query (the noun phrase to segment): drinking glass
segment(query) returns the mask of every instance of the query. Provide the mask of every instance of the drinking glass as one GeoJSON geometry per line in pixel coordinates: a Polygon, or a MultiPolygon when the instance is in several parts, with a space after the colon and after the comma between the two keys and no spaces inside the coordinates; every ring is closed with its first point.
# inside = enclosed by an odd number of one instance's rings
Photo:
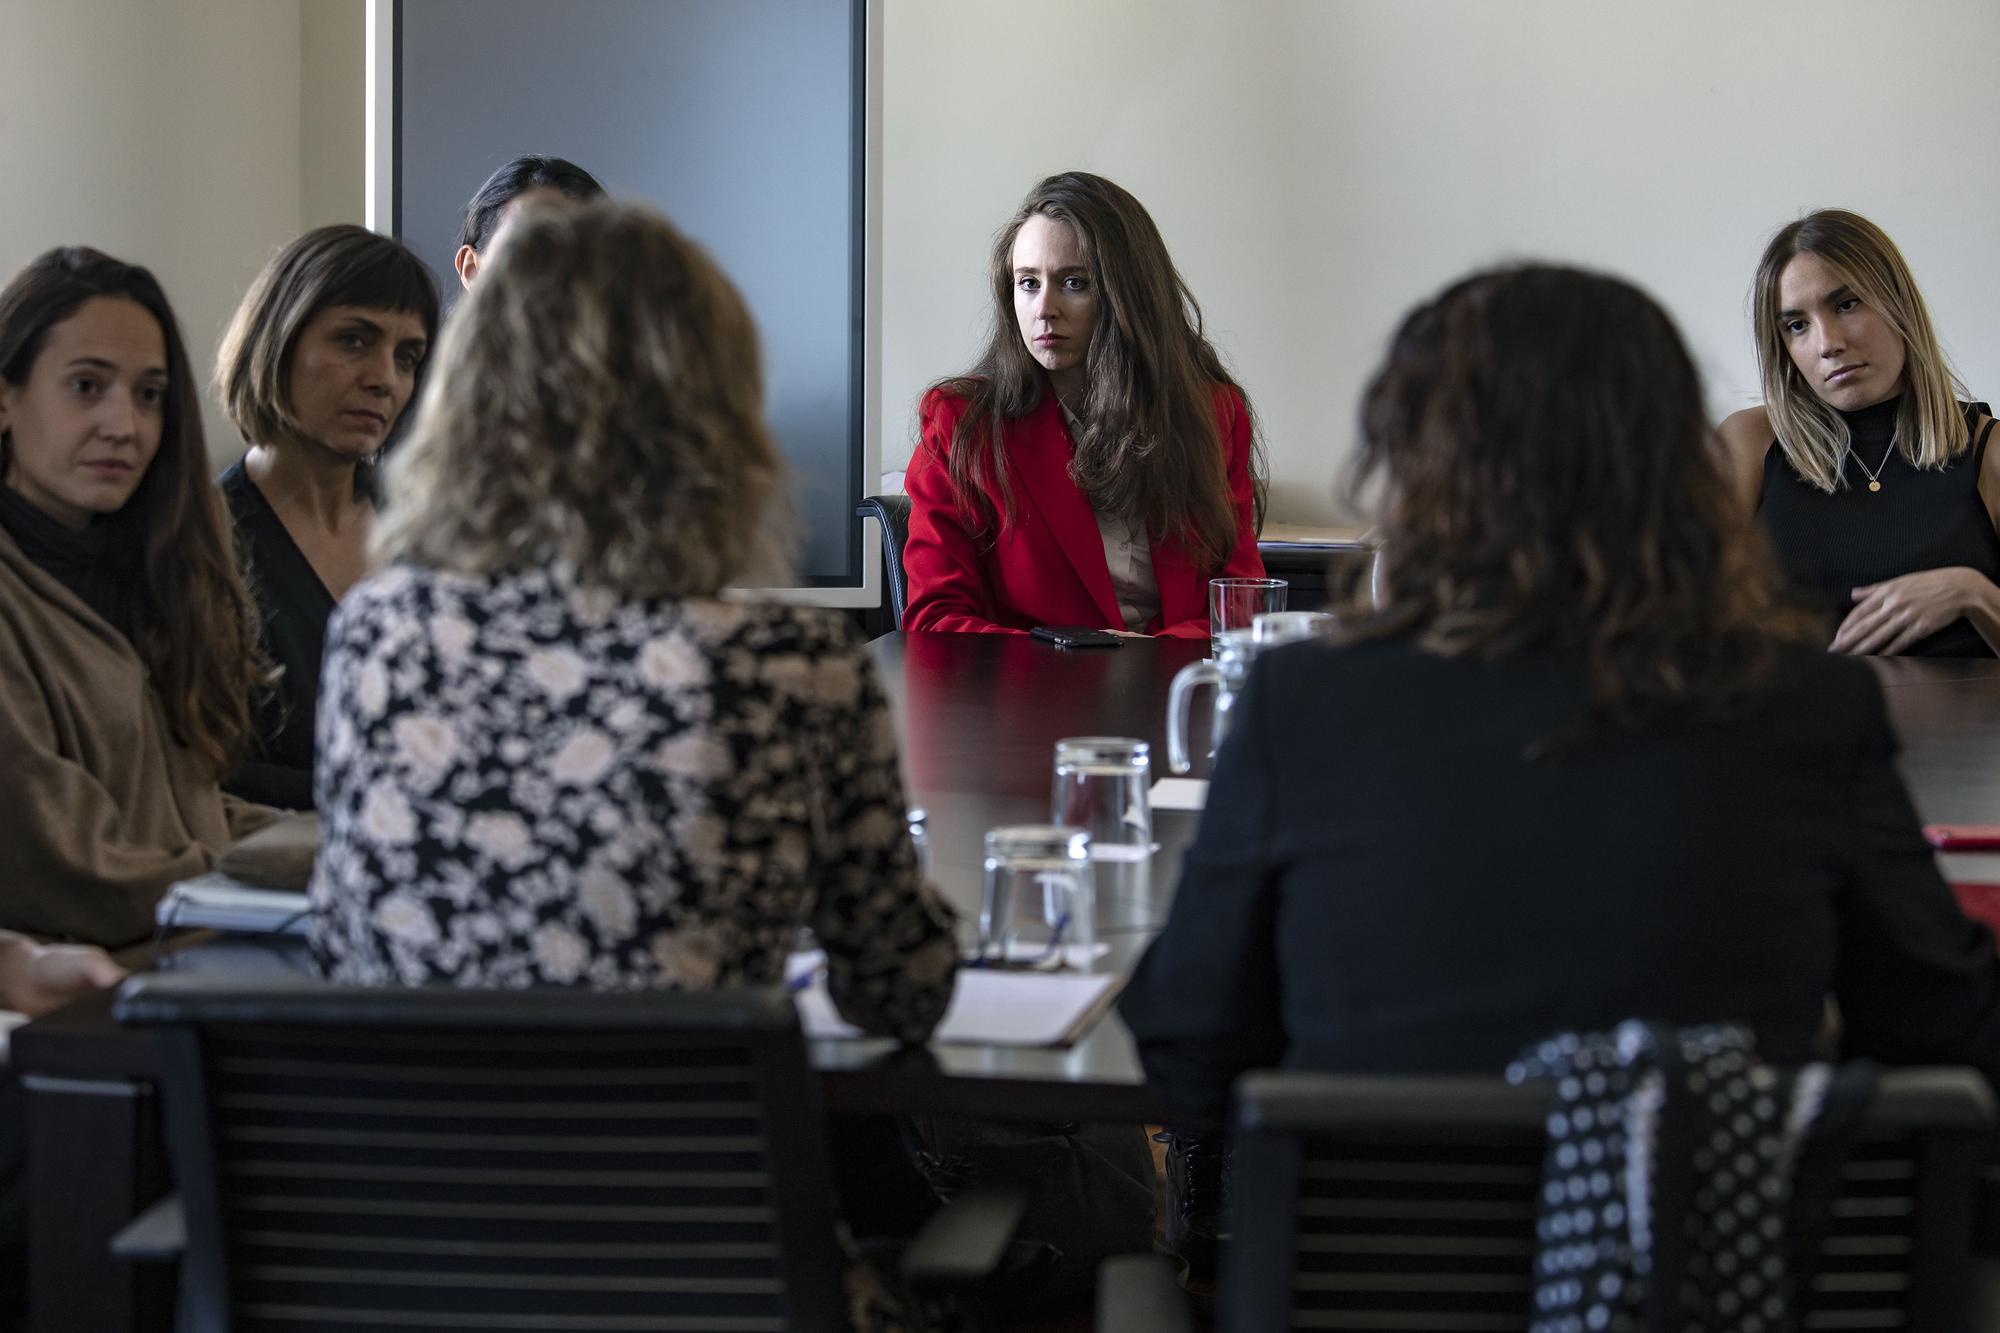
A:
{"type": "Polygon", "coordinates": [[[1260,614],[1255,617],[1252,628],[1253,642],[1257,651],[1280,644],[1331,634],[1338,620],[1330,613],[1307,611],[1280,611],[1260,614]]]}
{"type": "Polygon", "coordinates": [[[1152,836],[1149,797],[1149,745],[1143,740],[1121,737],[1087,736],[1060,739],[1055,745],[1051,819],[1053,824],[1082,829],[1089,834],[1092,860],[1138,860],[1150,857],[1152,836]]]}
{"type": "Polygon", "coordinates": [[[1209,602],[1211,639],[1229,630],[1252,628],[1256,615],[1284,610],[1288,585],[1285,580],[1266,578],[1217,578],[1209,581],[1209,602]]]}
{"type": "Polygon", "coordinates": [[[979,962],[1090,969],[1095,945],[1095,898],[1088,832],[1060,825],[1025,825],[994,828],[985,834],[984,874],[977,953],[979,962]]]}
{"type": "Polygon", "coordinates": [[[930,841],[927,825],[927,810],[919,806],[910,806],[906,812],[906,820],[914,851],[920,878],[928,878],[930,866],[930,841]]]}
{"type": "Polygon", "coordinates": [[[1230,710],[1247,677],[1257,646],[1253,628],[1226,630],[1213,639],[1212,657],[1183,667],[1172,680],[1168,704],[1168,755],[1170,770],[1181,775],[1192,769],[1189,740],[1190,711],[1195,690],[1209,684],[1216,688],[1207,754],[1211,759],[1226,733],[1230,710]]]}

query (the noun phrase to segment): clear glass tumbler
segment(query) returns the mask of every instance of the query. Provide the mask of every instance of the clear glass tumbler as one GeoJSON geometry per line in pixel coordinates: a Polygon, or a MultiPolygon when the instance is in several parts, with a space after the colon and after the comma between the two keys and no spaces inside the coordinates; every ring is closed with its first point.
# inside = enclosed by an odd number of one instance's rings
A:
{"type": "Polygon", "coordinates": [[[977,954],[981,964],[1090,970],[1095,947],[1095,896],[1088,834],[1080,829],[1050,824],[996,827],[985,834],[984,874],[977,954]]]}
{"type": "Polygon", "coordinates": [[[1209,581],[1209,603],[1211,639],[1229,630],[1252,628],[1256,615],[1285,610],[1288,585],[1283,579],[1259,578],[1217,578],[1209,581]]]}
{"type": "Polygon", "coordinates": [[[1151,854],[1152,832],[1149,797],[1150,747],[1146,741],[1124,737],[1085,736],[1060,739],[1055,745],[1051,814],[1052,824],[1083,829],[1090,835],[1092,860],[1143,859],[1151,854]]]}
{"type": "Polygon", "coordinates": [[[1259,614],[1253,622],[1252,639],[1258,649],[1295,641],[1331,635],[1337,627],[1337,617],[1325,612],[1303,611],[1281,611],[1259,614]]]}

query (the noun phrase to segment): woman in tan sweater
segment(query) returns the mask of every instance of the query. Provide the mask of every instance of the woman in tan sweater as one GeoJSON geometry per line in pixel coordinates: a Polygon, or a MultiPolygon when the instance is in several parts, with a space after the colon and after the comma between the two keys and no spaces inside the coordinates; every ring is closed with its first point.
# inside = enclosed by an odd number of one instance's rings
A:
{"type": "Polygon", "coordinates": [[[85,248],[64,248],[41,255],[0,291],[0,769],[10,780],[0,807],[0,928],[119,947],[149,934],[154,904],[169,884],[203,872],[227,843],[276,816],[222,795],[217,781],[240,760],[250,731],[249,700],[258,677],[252,606],[235,571],[220,497],[210,483],[193,377],[171,308],[151,273],[85,248]]]}

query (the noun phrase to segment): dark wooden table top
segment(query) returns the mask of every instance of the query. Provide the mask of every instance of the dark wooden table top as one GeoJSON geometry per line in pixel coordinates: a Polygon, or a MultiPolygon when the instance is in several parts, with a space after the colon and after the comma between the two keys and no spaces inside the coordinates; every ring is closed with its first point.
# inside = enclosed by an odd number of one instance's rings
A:
{"type": "MultiPolygon", "coordinates": [[[[1062,650],[1021,636],[913,632],[887,635],[869,648],[896,709],[912,801],[928,809],[933,878],[969,925],[978,908],[982,834],[990,826],[1047,819],[1054,743],[1070,735],[1128,735],[1152,744],[1155,776],[1164,775],[1165,704],[1173,673],[1205,652],[1201,641],[1133,640],[1118,649],[1062,650]]],[[[849,1110],[897,1110],[1070,1119],[1155,1119],[1161,1110],[1145,1092],[1129,1035],[1113,1011],[1073,1047],[1047,1050],[939,1045],[907,1052],[878,1041],[813,1043],[831,1106],[849,1110]]],[[[1903,744],[1901,763],[1920,816],[1928,822],[2000,822],[2000,661],[1877,661],[1890,713],[1903,744]]],[[[58,1076],[153,1072],[148,1040],[111,1025],[108,997],[99,995],[15,1033],[15,1063],[58,1076]]],[[[1112,948],[1100,966],[1127,973],[1165,917],[1195,816],[1156,811],[1155,834],[1162,847],[1143,877],[1099,895],[1099,934],[1112,948]]],[[[2000,880],[2000,857],[1953,857],[1955,868],[1989,866],[2000,880]]]]}

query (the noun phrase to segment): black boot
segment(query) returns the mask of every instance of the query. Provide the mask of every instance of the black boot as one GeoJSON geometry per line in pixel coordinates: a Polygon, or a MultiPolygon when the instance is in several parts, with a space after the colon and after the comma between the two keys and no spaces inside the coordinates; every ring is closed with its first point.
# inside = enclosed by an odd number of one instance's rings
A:
{"type": "Polygon", "coordinates": [[[1194,1134],[1175,1129],[1168,1130],[1165,1163],[1167,1198],[1165,1249],[1184,1266],[1183,1281],[1214,1282],[1221,1242],[1226,1235],[1226,1191],[1228,1156],[1223,1133],[1194,1134]]]}

